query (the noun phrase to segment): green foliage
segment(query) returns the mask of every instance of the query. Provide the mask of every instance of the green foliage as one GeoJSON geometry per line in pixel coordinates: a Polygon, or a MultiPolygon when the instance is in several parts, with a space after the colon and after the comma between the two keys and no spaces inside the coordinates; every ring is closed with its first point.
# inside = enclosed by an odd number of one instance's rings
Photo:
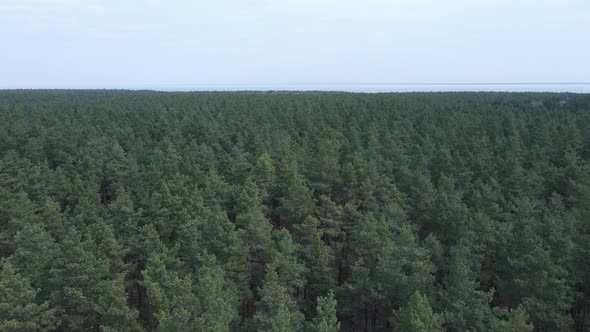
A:
{"type": "Polygon", "coordinates": [[[280,189],[283,193],[279,200],[280,204],[278,211],[281,222],[287,226],[301,222],[311,213],[314,207],[314,203],[311,191],[306,184],[304,178],[300,175],[296,163],[286,165],[282,171],[283,176],[279,181],[280,189]]]}
{"type": "Polygon", "coordinates": [[[202,321],[202,329],[205,331],[230,331],[235,329],[236,324],[238,317],[236,287],[226,278],[224,270],[218,266],[203,266],[197,275],[196,293],[199,298],[199,315],[202,321]]]}
{"type": "Polygon", "coordinates": [[[102,291],[99,286],[101,279],[109,273],[107,265],[97,259],[93,253],[85,249],[87,243],[83,243],[79,233],[72,229],[66,234],[50,266],[48,283],[47,287],[52,290],[50,295],[51,303],[62,316],[62,324],[71,330],[94,328],[99,320],[95,305],[102,291]]]}
{"type": "Polygon", "coordinates": [[[169,258],[164,253],[150,258],[143,273],[143,284],[146,290],[147,304],[147,312],[151,314],[148,320],[150,329],[156,328],[159,331],[190,331],[197,330],[202,326],[202,322],[197,314],[199,306],[198,297],[192,292],[193,286],[189,277],[180,275],[178,272],[170,269],[166,266],[166,260],[170,260],[171,265],[175,263],[173,258],[169,258]]]}
{"type": "Polygon", "coordinates": [[[0,91],[0,257],[2,261],[0,324],[4,330],[181,331],[319,330],[402,331],[432,330],[467,331],[586,331],[590,325],[590,100],[589,94],[511,93],[424,93],[414,94],[290,93],[171,93],[143,91],[12,91],[0,91]]]}
{"type": "Polygon", "coordinates": [[[253,319],[253,323],[256,330],[265,331],[279,331],[283,332],[294,331],[298,331],[302,326],[304,316],[299,312],[297,304],[295,300],[290,293],[289,288],[283,286],[276,271],[269,269],[266,274],[264,285],[259,291],[260,296],[260,300],[257,305],[258,309],[253,319]]]}
{"type": "Polygon", "coordinates": [[[0,263],[1,267],[0,272],[0,331],[50,331],[54,329],[59,322],[56,316],[55,309],[50,309],[48,303],[37,304],[34,299],[39,291],[32,288],[28,279],[17,273],[8,261],[2,260],[0,263]]]}
{"type": "Polygon", "coordinates": [[[506,319],[496,321],[491,330],[493,332],[532,332],[534,328],[532,324],[529,323],[529,317],[525,309],[520,306],[518,308],[509,310],[506,319]]]}
{"type": "Polygon", "coordinates": [[[406,306],[394,313],[394,317],[392,319],[392,324],[395,331],[408,332],[443,332],[442,324],[444,319],[440,315],[433,312],[426,297],[419,292],[416,292],[410,299],[406,306]]]}
{"type": "Polygon", "coordinates": [[[251,172],[252,179],[256,185],[264,191],[265,195],[268,195],[272,185],[274,184],[275,178],[275,168],[272,160],[269,154],[265,152],[258,159],[251,172]]]}
{"type": "Polygon", "coordinates": [[[327,291],[335,288],[336,282],[335,278],[336,274],[334,263],[335,259],[333,249],[328,246],[322,239],[325,233],[320,224],[319,220],[313,217],[307,217],[302,224],[296,225],[294,232],[296,241],[300,244],[298,248],[299,256],[305,267],[305,273],[306,285],[305,289],[308,293],[308,299],[304,304],[304,312],[310,312],[313,305],[316,304],[311,300],[320,294],[325,294],[327,291]]]}
{"type": "Polygon", "coordinates": [[[336,308],[337,302],[334,298],[334,295],[332,291],[329,291],[326,297],[320,295],[317,299],[316,311],[316,315],[311,324],[311,330],[318,332],[336,332],[340,330],[340,323],[337,318],[336,313],[336,308]]]}
{"type": "Polygon", "coordinates": [[[494,291],[481,291],[481,286],[476,280],[476,272],[479,267],[477,257],[470,250],[470,246],[463,242],[451,249],[449,265],[449,271],[446,279],[443,284],[444,288],[441,292],[440,296],[446,325],[453,330],[464,331],[469,330],[486,331],[490,329],[495,320],[490,304],[494,291]]]}
{"type": "Polygon", "coordinates": [[[100,327],[100,331],[119,331],[123,330],[130,331],[142,331],[143,329],[138,320],[138,310],[128,307],[126,299],[124,279],[120,275],[117,279],[100,282],[101,295],[99,296],[96,310],[100,317],[101,322],[100,327]]]}

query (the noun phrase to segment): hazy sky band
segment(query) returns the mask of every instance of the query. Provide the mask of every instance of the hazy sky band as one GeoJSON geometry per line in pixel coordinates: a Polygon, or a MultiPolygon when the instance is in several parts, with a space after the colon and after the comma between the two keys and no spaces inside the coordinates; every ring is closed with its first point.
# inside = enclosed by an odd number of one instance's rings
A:
{"type": "Polygon", "coordinates": [[[455,83],[500,82],[590,82],[590,42],[590,2],[569,0],[469,1],[394,1],[376,0],[354,1],[260,1],[256,0],[178,1],[2,0],[0,4],[0,34],[3,46],[0,55],[0,88],[118,88],[160,86],[246,84],[328,84],[401,82],[406,83],[435,82],[455,83]]]}

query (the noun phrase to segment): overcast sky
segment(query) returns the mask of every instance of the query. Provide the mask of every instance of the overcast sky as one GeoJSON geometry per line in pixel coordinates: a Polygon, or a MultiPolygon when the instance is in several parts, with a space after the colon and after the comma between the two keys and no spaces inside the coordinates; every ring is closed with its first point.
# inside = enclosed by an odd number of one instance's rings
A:
{"type": "Polygon", "coordinates": [[[590,82],[590,0],[355,0],[191,0],[141,1],[127,0],[0,0],[0,88],[149,88],[184,85],[324,83],[457,82],[590,82]]]}

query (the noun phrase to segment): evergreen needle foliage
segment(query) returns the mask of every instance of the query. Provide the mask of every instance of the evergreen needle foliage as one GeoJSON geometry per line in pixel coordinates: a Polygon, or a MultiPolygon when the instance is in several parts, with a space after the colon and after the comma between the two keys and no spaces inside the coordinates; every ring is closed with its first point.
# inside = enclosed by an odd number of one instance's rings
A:
{"type": "Polygon", "coordinates": [[[140,91],[0,91],[0,331],[516,331],[590,331],[590,95],[579,94],[525,93],[421,93],[393,94],[311,93],[171,93],[140,91]]]}

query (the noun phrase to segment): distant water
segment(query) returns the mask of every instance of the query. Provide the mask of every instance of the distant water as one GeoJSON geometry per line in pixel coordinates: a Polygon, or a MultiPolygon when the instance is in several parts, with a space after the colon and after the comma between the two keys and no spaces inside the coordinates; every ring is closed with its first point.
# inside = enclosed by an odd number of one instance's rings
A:
{"type": "Polygon", "coordinates": [[[349,84],[272,84],[210,85],[185,85],[158,87],[147,87],[150,89],[164,91],[333,91],[356,92],[371,92],[375,93],[384,92],[447,92],[470,91],[477,91],[520,92],[559,92],[590,93],[590,82],[586,83],[363,83],[357,84],[353,83],[349,84]]]}

